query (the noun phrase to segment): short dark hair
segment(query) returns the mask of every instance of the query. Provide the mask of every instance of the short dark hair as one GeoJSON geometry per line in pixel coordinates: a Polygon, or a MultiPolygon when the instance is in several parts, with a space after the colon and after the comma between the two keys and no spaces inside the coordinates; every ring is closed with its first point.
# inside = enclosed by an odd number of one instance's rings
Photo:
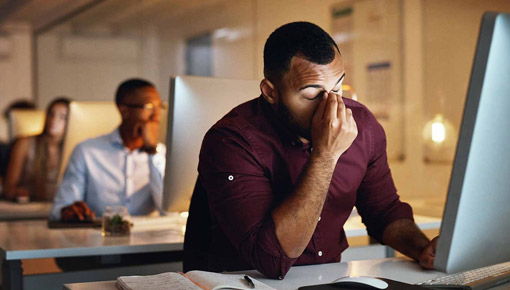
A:
{"type": "Polygon", "coordinates": [[[31,110],[36,108],[35,104],[30,100],[16,100],[8,105],[6,109],[4,110],[3,115],[7,120],[11,111],[16,109],[31,110]]]}
{"type": "Polygon", "coordinates": [[[131,94],[136,90],[140,88],[149,87],[155,87],[151,82],[141,79],[133,78],[135,79],[129,79],[121,83],[117,89],[115,97],[115,101],[117,105],[122,104],[124,98],[131,94]]]}
{"type": "Polygon", "coordinates": [[[264,51],[264,76],[271,81],[277,81],[281,79],[282,75],[290,70],[290,65],[291,59],[295,56],[301,57],[311,62],[321,65],[331,63],[335,57],[335,49],[340,53],[338,47],[330,35],[317,25],[307,22],[293,22],[284,25],[276,29],[268,38],[265,44],[264,51]]]}

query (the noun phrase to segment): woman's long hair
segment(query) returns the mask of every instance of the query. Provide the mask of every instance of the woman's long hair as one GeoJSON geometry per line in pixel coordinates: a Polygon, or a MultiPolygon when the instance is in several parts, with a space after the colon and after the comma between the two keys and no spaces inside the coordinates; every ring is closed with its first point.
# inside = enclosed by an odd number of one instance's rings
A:
{"type": "MultiPolygon", "coordinates": [[[[34,198],[37,200],[48,200],[51,194],[51,198],[54,193],[45,192],[48,175],[48,138],[49,136],[47,122],[49,114],[55,105],[60,104],[66,105],[68,112],[67,116],[69,116],[69,107],[71,100],[66,97],[58,97],[49,104],[46,109],[46,115],[43,132],[35,137],[36,142],[35,146],[34,167],[34,183],[35,187],[34,198]]],[[[59,145],[59,154],[60,154],[58,162],[60,165],[63,143],[63,138],[59,145]]],[[[64,129],[64,134],[67,127],[67,118],[66,120],[66,125],[64,129]]]]}

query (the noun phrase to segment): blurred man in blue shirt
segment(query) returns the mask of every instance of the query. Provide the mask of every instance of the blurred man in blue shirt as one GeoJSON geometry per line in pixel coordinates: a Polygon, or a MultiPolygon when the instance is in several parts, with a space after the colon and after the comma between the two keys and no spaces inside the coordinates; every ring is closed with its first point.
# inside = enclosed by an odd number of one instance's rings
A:
{"type": "Polygon", "coordinates": [[[124,82],[118,87],[115,100],[122,119],[121,125],[111,133],[87,140],[77,145],[71,156],[62,182],[55,197],[51,213],[51,220],[74,221],[80,221],[91,220],[102,215],[107,206],[118,205],[126,206],[131,215],[147,215],[156,209],[162,212],[162,193],[165,159],[165,149],[163,144],[157,144],[160,118],[161,101],[158,93],[154,85],[147,81],[139,79],[131,79],[124,82]]]}

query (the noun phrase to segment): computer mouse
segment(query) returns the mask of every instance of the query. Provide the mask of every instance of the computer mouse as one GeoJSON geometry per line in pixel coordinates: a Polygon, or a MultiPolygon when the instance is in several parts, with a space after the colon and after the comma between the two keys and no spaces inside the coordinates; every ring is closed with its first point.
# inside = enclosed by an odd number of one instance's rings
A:
{"type": "Polygon", "coordinates": [[[374,277],[360,276],[358,277],[343,277],[333,281],[334,284],[339,286],[343,285],[348,286],[353,286],[353,288],[360,289],[384,289],[388,288],[388,283],[380,279],[374,277]]]}

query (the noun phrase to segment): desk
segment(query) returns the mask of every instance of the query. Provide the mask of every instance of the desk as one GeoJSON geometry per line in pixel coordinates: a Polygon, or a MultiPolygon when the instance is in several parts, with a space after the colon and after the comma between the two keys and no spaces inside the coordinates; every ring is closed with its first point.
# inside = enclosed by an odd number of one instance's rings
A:
{"type": "Polygon", "coordinates": [[[84,228],[60,229],[47,229],[47,220],[27,221],[0,222],[0,256],[2,260],[2,278],[4,289],[23,289],[23,281],[21,259],[51,258],[125,254],[155,252],[182,251],[186,218],[175,214],[170,216],[159,218],[165,223],[151,224],[145,222],[148,218],[138,219],[144,226],[137,228],[137,219],[133,218],[134,227],[130,236],[126,237],[102,237],[100,229],[84,228]]]}
{"type": "MultiPolygon", "coordinates": [[[[148,218],[133,219],[134,227],[130,237],[102,237],[98,229],[79,228],[75,229],[48,229],[45,221],[30,221],[0,222],[0,256],[3,260],[2,268],[4,285],[10,285],[12,289],[22,289],[23,281],[21,259],[49,258],[124,254],[156,252],[182,251],[186,218],[176,213],[158,220],[165,222],[156,225],[144,223],[148,218]],[[137,231],[137,224],[144,224],[143,228],[137,231]]],[[[345,225],[346,235],[349,237],[366,235],[366,231],[359,216],[354,214],[345,225]]],[[[420,216],[414,218],[421,229],[438,228],[440,224],[440,219],[420,216]]],[[[385,246],[377,245],[376,249],[385,249],[385,246]]],[[[368,252],[367,249],[361,249],[362,252],[368,252]]]]}
{"type": "Polygon", "coordinates": [[[32,202],[24,204],[17,203],[8,201],[0,201],[0,221],[22,220],[37,219],[47,219],[51,208],[52,204],[51,202],[32,202]]]}
{"type": "MultiPolygon", "coordinates": [[[[345,276],[358,276],[362,275],[387,278],[408,283],[416,283],[422,281],[439,277],[446,274],[435,271],[422,269],[416,262],[406,258],[388,258],[384,259],[356,261],[316,265],[298,266],[291,267],[284,280],[277,280],[267,279],[257,271],[249,271],[243,272],[268,285],[276,289],[283,290],[293,290],[302,286],[328,283],[333,281],[338,278],[345,276]]],[[[115,281],[107,281],[103,282],[81,283],[63,285],[65,290],[116,290],[115,281]]]]}
{"type": "MultiPolygon", "coordinates": [[[[354,211],[344,225],[344,229],[347,237],[368,236],[365,225],[361,222],[361,217],[354,211]]],[[[421,230],[436,229],[440,227],[442,220],[439,218],[420,215],[414,215],[415,222],[421,230]]]]}

